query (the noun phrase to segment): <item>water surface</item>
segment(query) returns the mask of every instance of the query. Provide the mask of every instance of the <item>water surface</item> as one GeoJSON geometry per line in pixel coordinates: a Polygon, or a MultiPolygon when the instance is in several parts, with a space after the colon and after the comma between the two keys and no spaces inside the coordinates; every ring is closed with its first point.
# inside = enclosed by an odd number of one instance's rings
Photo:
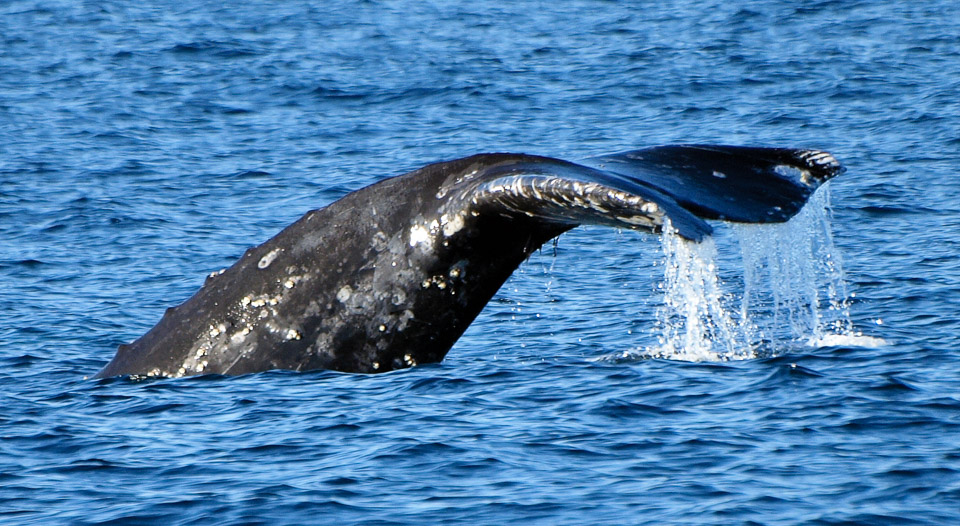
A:
{"type": "Polygon", "coordinates": [[[945,524],[960,522],[960,327],[956,314],[960,299],[960,178],[960,11],[954,1],[684,2],[631,4],[612,2],[246,2],[95,2],[12,0],[0,5],[0,516],[11,524],[104,524],[501,523],[564,524],[844,523],[945,524]],[[305,213],[375,181],[436,161],[487,151],[517,151],[571,159],[676,141],[810,147],[832,151],[849,169],[831,184],[833,240],[844,260],[852,326],[886,345],[791,345],[766,358],[699,362],[644,358],[628,352],[655,344],[661,252],[658,238],[600,228],[576,229],[531,258],[503,288],[442,363],[382,375],[270,372],[234,378],[202,377],[172,380],[84,379],[198,288],[203,280],[305,213]]]}

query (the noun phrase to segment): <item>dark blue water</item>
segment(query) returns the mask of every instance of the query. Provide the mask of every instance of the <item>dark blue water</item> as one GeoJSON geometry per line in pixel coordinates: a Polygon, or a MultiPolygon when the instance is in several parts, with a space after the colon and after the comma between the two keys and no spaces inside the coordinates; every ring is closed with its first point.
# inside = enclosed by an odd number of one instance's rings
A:
{"type": "Polygon", "coordinates": [[[8,0],[0,3],[0,522],[14,524],[206,524],[402,523],[662,524],[947,524],[960,522],[960,126],[960,6],[951,0],[912,1],[726,2],[375,2],[156,2],[8,0]],[[662,277],[658,239],[601,228],[577,229],[523,265],[441,364],[374,376],[321,372],[135,381],[85,379],[158,320],[164,309],[188,298],[204,279],[303,214],[367,184],[436,161],[484,151],[517,151],[572,158],[672,142],[710,142],[812,147],[831,150],[850,170],[831,184],[835,241],[845,261],[853,325],[886,345],[789,346],[774,357],[722,362],[605,358],[648,345],[656,337],[655,290],[662,277]]]}

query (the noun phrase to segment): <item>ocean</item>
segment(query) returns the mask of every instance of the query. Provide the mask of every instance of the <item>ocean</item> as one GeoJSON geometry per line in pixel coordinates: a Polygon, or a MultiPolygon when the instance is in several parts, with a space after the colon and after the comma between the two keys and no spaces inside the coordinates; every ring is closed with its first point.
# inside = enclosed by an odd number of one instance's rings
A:
{"type": "Polygon", "coordinates": [[[960,4],[948,0],[891,1],[521,2],[225,2],[3,0],[0,14],[0,523],[9,524],[690,524],[960,524],[960,320],[960,4]],[[211,375],[174,379],[90,378],[116,353],[198,289],[205,279],[304,214],[368,184],[436,162],[482,152],[511,151],[571,159],[671,143],[735,144],[814,148],[831,152],[848,168],[817,197],[807,223],[773,227],[774,235],[717,223],[715,304],[740,324],[744,297],[756,299],[758,329],[723,343],[715,331],[693,334],[666,309],[681,287],[668,276],[678,251],[669,237],[583,226],[548,244],[519,268],[442,362],[379,375],[276,371],[233,377],[211,375]],[[823,250],[796,255],[811,234],[823,250]]]}

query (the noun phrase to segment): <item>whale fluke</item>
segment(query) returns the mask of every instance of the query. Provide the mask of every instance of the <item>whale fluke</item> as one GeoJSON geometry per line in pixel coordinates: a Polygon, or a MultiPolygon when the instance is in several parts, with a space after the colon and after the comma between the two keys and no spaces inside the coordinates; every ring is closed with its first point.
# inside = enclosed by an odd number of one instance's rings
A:
{"type": "Polygon", "coordinates": [[[122,346],[97,378],[126,374],[173,377],[206,373],[239,374],[275,369],[332,369],[349,372],[382,372],[441,360],[514,269],[546,241],[580,224],[595,224],[658,232],[667,218],[680,235],[698,242],[713,231],[706,219],[764,223],[785,221],[798,212],[817,186],[844,170],[834,157],[823,151],[729,146],[679,145],[644,149],[591,158],[576,163],[553,158],[519,154],[482,154],[436,164],[359,189],[322,209],[311,211],[268,241],[247,251],[234,266],[212,275],[191,299],[167,311],[158,324],[135,342],[122,346]]]}
{"type": "Polygon", "coordinates": [[[816,189],[824,182],[845,170],[832,155],[824,151],[733,146],[675,145],[626,152],[587,159],[584,164],[612,172],[659,190],[699,217],[737,222],[758,223],[784,222],[797,213],[816,189]]]}

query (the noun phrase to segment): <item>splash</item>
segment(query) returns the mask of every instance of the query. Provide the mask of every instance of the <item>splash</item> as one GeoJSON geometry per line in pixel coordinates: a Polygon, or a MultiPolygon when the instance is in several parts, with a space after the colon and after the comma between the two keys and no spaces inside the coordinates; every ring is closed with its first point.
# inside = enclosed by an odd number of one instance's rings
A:
{"type": "Polygon", "coordinates": [[[663,303],[657,312],[656,335],[658,345],[640,351],[644,356],[693,361],[722,361],[772,355],[797,346],[882,344],[880,339],[867,337],[853,329],[841,258],[833,240],[830,224],[829,192],[826,185],[813,195],[805,207],[787,223],[768,225],[733,224],[718,228],[714,236],[698,244],[682,239],[669,224],[665,225],[662,240],[665,274],[662,284],[663,303]],[[730,240],[739,250],[739,263],[717,248],[730,240]],[[725,274],[719,273],[719,265],[732,259],[732,268],[725,274]]]}

